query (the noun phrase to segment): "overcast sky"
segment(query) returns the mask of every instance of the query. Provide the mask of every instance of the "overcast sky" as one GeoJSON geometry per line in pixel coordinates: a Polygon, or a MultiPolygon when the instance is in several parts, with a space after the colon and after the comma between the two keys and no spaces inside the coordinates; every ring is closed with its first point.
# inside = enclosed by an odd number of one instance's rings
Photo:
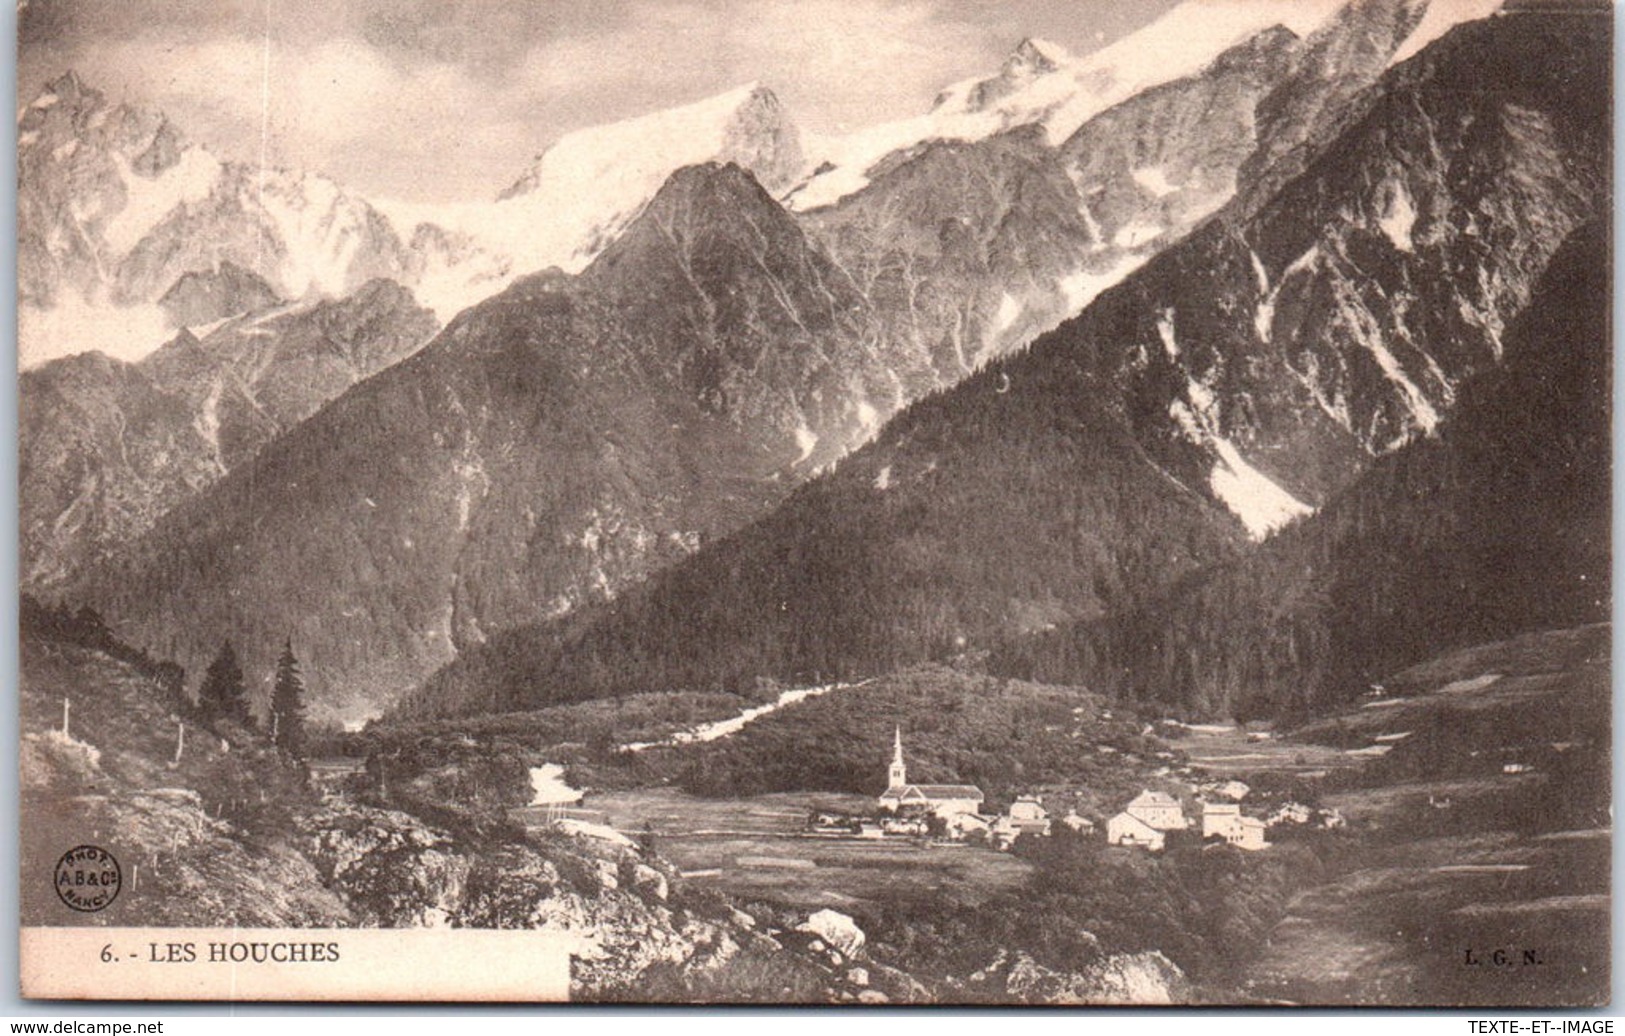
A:
{"type": "Polygon", "coordinates": [[[111,97],[163,109],[187,135],[227,157],[275,164],[322,171],[368,195],[426,201],[487,198],[519,176],[531,157],[563,132],[702,98],[753,80],[773,87],[802,127],[827,132],[923,112],[942,85],[993,70],[1021,37],[1035,34],[1084,54],[1148,22],[1173,5],[1174,0],[470,0],[22,0],[19,18],[19,101],[25,104],[46,80],[71,67],[111,97]]]}

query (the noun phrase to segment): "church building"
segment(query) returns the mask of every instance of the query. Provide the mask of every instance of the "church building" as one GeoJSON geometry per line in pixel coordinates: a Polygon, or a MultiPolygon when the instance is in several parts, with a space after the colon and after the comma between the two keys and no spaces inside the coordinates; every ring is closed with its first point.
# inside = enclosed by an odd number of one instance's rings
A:
{"type": "Polygon", "coordinates": [[[880,809],[895,812],[903,811],[929,813],[946,818],[958,815],[979,813],[985,797],[980,789],[969,785],[908,784],[899,727],[895,734],[893,758],[889,768],[888,787],[879,797],[880,809]]]}

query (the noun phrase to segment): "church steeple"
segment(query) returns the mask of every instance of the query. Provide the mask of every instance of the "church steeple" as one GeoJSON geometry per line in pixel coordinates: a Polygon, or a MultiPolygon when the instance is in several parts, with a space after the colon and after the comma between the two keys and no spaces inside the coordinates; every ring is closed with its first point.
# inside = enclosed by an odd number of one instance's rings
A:
{"type": "Polygon", "coordinates": [[[888,788],[900,788],[906,784],[906,769],[903,756],[900,729],[900,725],[895,729],[894,742],[894,755],[889,769],[888,788]]]}

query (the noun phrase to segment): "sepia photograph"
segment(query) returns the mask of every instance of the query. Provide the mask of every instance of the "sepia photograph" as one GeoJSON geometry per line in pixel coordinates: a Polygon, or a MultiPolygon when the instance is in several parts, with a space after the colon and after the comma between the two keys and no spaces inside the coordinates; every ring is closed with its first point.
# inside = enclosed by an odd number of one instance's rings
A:
{"type": "Polygon", "coordinates": [[[1611,1000],[1613,4],[1598,0],[23,0],[17,4],[17,413],[20,984],[25,999],[693,1004],[1591,1008],[1611,1000]]]}

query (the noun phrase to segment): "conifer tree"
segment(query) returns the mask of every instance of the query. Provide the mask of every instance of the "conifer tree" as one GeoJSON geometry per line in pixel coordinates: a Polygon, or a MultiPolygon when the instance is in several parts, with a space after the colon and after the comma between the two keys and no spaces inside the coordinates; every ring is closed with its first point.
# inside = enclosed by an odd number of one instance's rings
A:
{"type": "Polygon", "coordinates": [[[303,758],[305,750],[305,729],[304,688],[297,658],[292,651],[290,638],[277,664],[271,705],[272,725],[275,743],[294,758],[303,758]]]}
{"type": "Polygon", "coordinates": [[[247,690],[241,667],[231,642],[227,639],[206,671],[198,693],[198,707],[205,720],[230,719],[249,727],[252,723],[247,690]]]}

